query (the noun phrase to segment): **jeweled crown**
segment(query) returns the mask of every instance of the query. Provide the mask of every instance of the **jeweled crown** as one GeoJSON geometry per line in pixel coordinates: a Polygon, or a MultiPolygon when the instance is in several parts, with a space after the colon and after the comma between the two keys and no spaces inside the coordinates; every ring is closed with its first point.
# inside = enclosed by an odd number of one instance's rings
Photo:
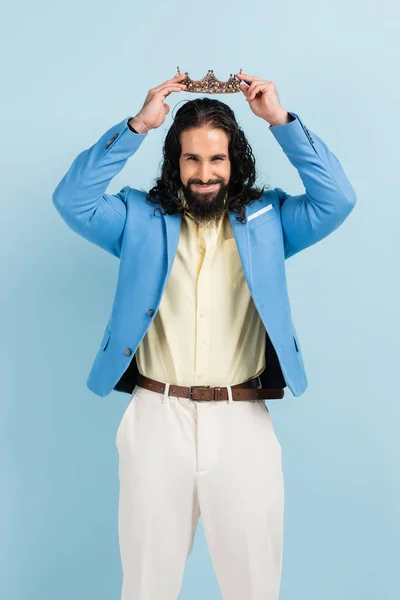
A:
{"type": "MultiPolygon", "coordinates": [[[[187,84],[187,89],[183,91],[194,93],[204,93],[209,94],[241,92],[240,86],[241,80],[235,75],[230,74],[230,78],[225,82],[219,80],[214,74],[213,70],[209,70],[206,76],[200,80],[192,80],[189,76],[187,72],[184,73],[187,77],[181,82],[187,84]]],[[[177,74],[181,74],[178,65],[177,70],[177,74]]],[[[243,72],[241,68],[239,73],[243,72]]]]}

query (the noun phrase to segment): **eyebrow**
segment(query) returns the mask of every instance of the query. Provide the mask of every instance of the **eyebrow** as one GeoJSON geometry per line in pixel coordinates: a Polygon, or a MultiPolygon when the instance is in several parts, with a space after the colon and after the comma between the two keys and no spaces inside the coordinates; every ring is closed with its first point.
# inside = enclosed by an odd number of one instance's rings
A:
{"type": "MultiPolygon", "coordinates": [[[[200,158],[200,156],[196,154],[192,153],[184,153],[183,156],[185,157],[194,156],[192,157],[200,158]]],[[[223,158],[227,158],[227,155],[223,153],[219,153],[221,154],[216,154],[210,157],[213,158],[219,157],[223,158]]]]}

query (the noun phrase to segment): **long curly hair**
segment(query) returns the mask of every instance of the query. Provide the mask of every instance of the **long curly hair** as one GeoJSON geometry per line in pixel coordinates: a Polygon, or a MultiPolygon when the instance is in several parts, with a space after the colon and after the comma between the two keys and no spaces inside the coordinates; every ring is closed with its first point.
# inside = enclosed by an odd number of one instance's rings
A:
{"type": "MultiPolygon", "coordinates": [[[[179,160],[181,153],[180,134],[188,128],[208,126],[222,129],[227,133],[229,141],[228,149],[231,166],[231,175],[228,186],[227,209],[238,213],[237,220],[245,223],[245,206],[261,199],[266,187],[258,188],[254,186],[257,176],[254,155],[243,131],[237,123],[234,113],[230,107],[219,100],[207,98],[200,98],[185,103],[177,112],[172,125],[168,131],[165,140],[163,150],[163,161],[160,178],[156,178],[156,184],[147,194],[147,201],[159,205],[165,210],[164,214],[171,214],[184,213],[186,209],[182,204],[178,196],[179,189],[183,186],[180,177],[179,160]]],[[[154,212],[161,209],[157,208],[154,212]]]]}

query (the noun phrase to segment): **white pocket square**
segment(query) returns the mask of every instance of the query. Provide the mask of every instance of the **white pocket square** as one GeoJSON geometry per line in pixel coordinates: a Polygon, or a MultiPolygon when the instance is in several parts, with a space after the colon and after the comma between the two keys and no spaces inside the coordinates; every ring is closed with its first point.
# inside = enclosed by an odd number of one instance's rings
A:
{"type": "Polygon", "coordinates": [[[249,221],[259,216],[272,209],[274,205],[270,204],[269,205],[252,214],[248,217],[248,221],[249,221]]]}

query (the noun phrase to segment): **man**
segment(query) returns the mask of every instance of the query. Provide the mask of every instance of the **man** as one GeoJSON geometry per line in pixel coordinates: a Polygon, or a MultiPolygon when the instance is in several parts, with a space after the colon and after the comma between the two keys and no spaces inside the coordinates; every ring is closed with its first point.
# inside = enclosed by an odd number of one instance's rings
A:
{"type": "Polygon", "coordinates": [[[298,337],[292,320],[286,284],[285,260],[329,235],[348,217],[356,202],[355,193],[338,160],[319,137],[307,130],[297,114],[286,111],[280,104],[274,83],[240,72],[241,89],[253,112],[269,129],[301,177],[306,193],[292,197],[280,188],[266,191],[255,188],[255,165],[252,151],[229,106],[208,97],[183,104],[166,136],[161,176],[148,194],[127,186],[114,195],[104,193],[109,183],[141,145],[150,130],[161,126],[170,108],[163,102],[170,93],[185,90],[181,74],[150,90],[140,112],[109,129],[93,146],[79,154],[54,192],[53,201],[62,218],[74,231],[120,259],[117,287],[111,314],[87,382],[89,389],[103,398],[113,390],[129,393],[131,397],[115,437],[120,459],[119,535],[123,573],[122,600],[176,600],[180,590],[186,560],[191,551],[198,518],[201,512],[211,558],[224,600],[278,600],[281,574],[284,494],[280,447],[264,400],[281,397],[287,385],[295,397],[305,392],[307,381],[298,337]]]}

